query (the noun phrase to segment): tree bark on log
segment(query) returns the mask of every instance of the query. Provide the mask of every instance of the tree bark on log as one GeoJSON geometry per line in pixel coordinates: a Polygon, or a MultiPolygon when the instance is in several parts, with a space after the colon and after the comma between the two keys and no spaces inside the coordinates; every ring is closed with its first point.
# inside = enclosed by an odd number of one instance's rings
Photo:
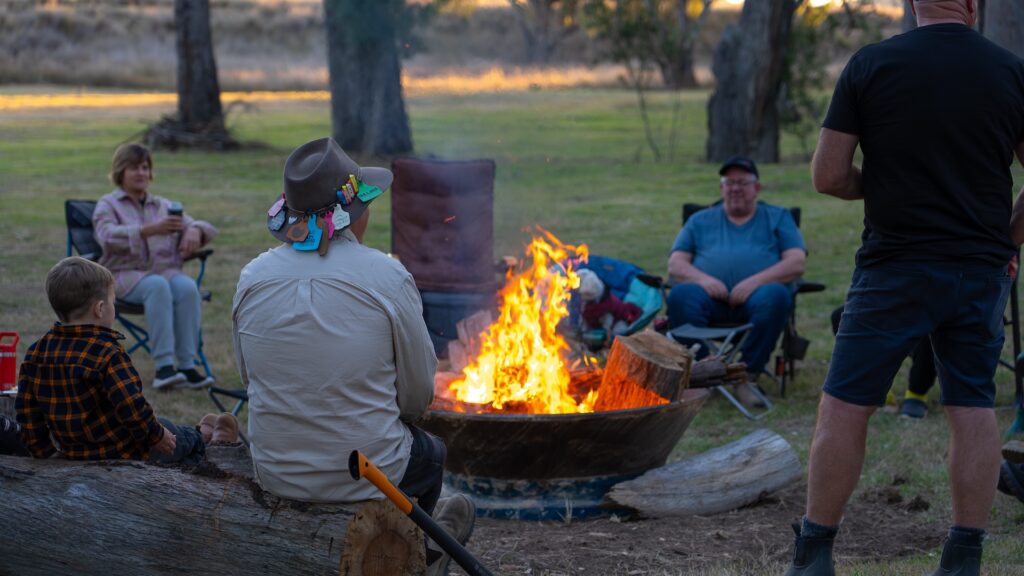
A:
{"type": "Polygon", "coordinates": [[[401,86],[401,65],[397,43],[397,20],[405,9],[403,0],[324,0],[326,33],[331,96],[332,136],[346,151],[368,154],[402,154],[413,151],[412,139],[401,86]]]}
{"type": "Polygon", "coordinates": [[[984,35],[1004,48],[1014,53],[1019,57],[1024,58],[1024,5],[1018,0],[986,0],[983,15],[984,19],[983,24],[984,35]]]}
{"type": "Polygon", "coordinates": [[[207,461],[195,468],[165,467],[130,461],[89,462],[0,456],[0,518],[10,529],[3,534],[5,552],[0,555],[0,573],[25,575],[82,574],[248,574],[337,575],[342,552],[362,558],[354,574],[420,574],[423,566],[422,536],[413,536],[405,566],[390,564],[389,573],[366,570],[382,562],[401,560],[402,546],[380,546],[398,534],[421,533],[408,519],[400,530],[380,530],[373,520],[387,514],[379,509],[393,506],[388,500],[349,505],[317,504],[283,500],[263,491],[252,479],[252,464],[245,446],[208,446],[207,461]],[[366,555],[348,549],[347,533],[357,529],[380,537],[363,539],[366,555]]]}
{"type": "Polygon", "coordinates": [[[802,474],[800,462],[794,450],[783,438],[768,430],[761,429],[737,441],[650,471],[635,479],[615,485],[606,497],[616,504],[631,508],[644,517],[657,517],[720,513],[759,501],[769,494],[798,480],[802,474]]]}
{"type": "Polygon", "coordinates": [[[681,398],[688,385],[692,356],[683,346],[659,334],[651,332],[641,332],[633,335],[616,337],[611,347],[599,390],[595,411],[630,408],[651,405],[652,393],[667,401],[675,401],[681,398]]]}
{"type": "Polygon", "coordinates": [[[738,24],[727,27],[714,53],[712,71],[716,79],[716,88],[709,101],[708,108],[709,133],[706,150],[708,162],[721,162],[736,154],[748,155],[758,161],[775,162],[779,161],[779,123],[778,102],[784,69],[784,57],[787,49],[796,4],[796,0],[763,0],[756,2],[745,2],[738,24]]]}

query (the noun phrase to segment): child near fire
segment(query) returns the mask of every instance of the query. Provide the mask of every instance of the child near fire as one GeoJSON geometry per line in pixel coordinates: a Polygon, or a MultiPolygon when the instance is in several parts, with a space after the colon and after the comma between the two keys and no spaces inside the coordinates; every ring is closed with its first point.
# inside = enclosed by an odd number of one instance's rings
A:
{"type": "MultiPolygon", "coordinates": [[[[194,427],[177,426],[164,418],[158,419],[142,394],[142,382],[129,357],[119,341],[125,337],[112,329],[115,313],[115,279],[106,268],[81,257],[69,257],[62,260],[51,269],[46,278],[46,292],[50,303],[59,320],[51,330],[29,348],[21,365],[16,403],[17,420],[21,427],[21,441],[33,457],[46,458],[56,454],[78,460],[125,459],[172,463],[197,464],[205,455],[205,442],[200,430],[194,427]]],[[[237,439],[237,419],[226,413],[223,424],[226,430],[233,426],[237,439]]],[[[233,441],[228,435],[221,435],[220,440],[233,441]]]]}
{"type": "Polygon", "coordinates": [[[578,292],[582,300],[581,313],[585,329],[605,329],[606,341],[610,341],[613,337],[624,334],[632,323],[641,316],[643,312],[641,308],[634,304],[625,302],[613,295],[597,274],[585,268],[577,271],[580,281],[578,292]]]}

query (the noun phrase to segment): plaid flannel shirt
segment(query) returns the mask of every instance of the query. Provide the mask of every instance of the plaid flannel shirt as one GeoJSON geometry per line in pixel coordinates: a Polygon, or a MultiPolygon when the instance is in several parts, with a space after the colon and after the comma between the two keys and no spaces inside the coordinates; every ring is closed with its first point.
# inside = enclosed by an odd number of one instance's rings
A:
{"type": "Polygon", "coordinates": [[[120,342],[125,336],[109,328],[95,325],[64,325],[58,324],[29,348],[21,365],[16,402],[17,420],[22,426],[22,440],[34,457],[45,458],[57,452],[70,459],[87,460],[110,459],[148,459],[151,447],[162,439],[164,429],[156,420],[153,410],[143,396],[141,380],[120,342]]]}

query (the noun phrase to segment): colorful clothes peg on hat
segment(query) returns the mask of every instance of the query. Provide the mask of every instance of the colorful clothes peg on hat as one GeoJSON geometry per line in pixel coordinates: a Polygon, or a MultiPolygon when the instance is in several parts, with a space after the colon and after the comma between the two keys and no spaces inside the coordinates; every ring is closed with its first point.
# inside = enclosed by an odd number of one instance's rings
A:
{"type": "Polygon", "coordinates": [[[291,245],[295,250],[304,251],[313,251],[318,249],[323,232],[321,228],[316,225],[316,214],[310,214],[306,220],[307,230],[307,235],[303,241],[295,242],[291,245]]]}

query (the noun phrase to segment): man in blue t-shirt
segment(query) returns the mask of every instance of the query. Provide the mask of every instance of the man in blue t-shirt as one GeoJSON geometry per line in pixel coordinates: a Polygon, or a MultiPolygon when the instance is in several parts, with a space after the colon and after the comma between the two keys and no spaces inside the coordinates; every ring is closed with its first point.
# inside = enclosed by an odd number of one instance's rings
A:
{"type": "Polygon", "coordinates": [[[809,458],[807,512],[798,529],[793,562],[786,576],[833,576],[832,547],[846,503],[856,486],[863,467],[869,418],[883,402],[903,359],[921,340],[930,339],[941,387],[941,399],[951,431],[948,451],[953,520],[936,575],[976,576],[980,573],[983,537],[999,474],[999,435],[993,407],[995,392],[994,374],[1004,342],[1002,317],[1013,279],[1009,263],[1024,238],[1024,209],[1019,199],[1011,215],[1014,153],[1024,163],[1024,61],[973,31],[977,15],[976,0],[912,0],[919,28],[860,49],[850,60],[837,83],[811,166],[816,191],[845,200],[864,201],[864,231],[821,400],[809,458]],[[858,145],[863,155],[862,168],[852,165],[858,145]]]}
{"type": "MultiPolygon", "coordinates": [[[[806,255],[804,241],[788,209],[762,203],[757,200],[761,185],[756,164],[749,158],[738,155],[725,162],[719,170],[722,202],[693,215],[678,234],[668,261],[669,278],[678,283],[672,290],[668,299],[670,329],[686,324],[702,327],[721,322],[752,323],[754,327],[743,344],[742,355],[752,382],[762,372],[792,310],[793,294],[791,283],[803,274],[806,255]]],[[[743,387],[736,390],[746,405],[753,402],[753,395],[743,387]]]]}

